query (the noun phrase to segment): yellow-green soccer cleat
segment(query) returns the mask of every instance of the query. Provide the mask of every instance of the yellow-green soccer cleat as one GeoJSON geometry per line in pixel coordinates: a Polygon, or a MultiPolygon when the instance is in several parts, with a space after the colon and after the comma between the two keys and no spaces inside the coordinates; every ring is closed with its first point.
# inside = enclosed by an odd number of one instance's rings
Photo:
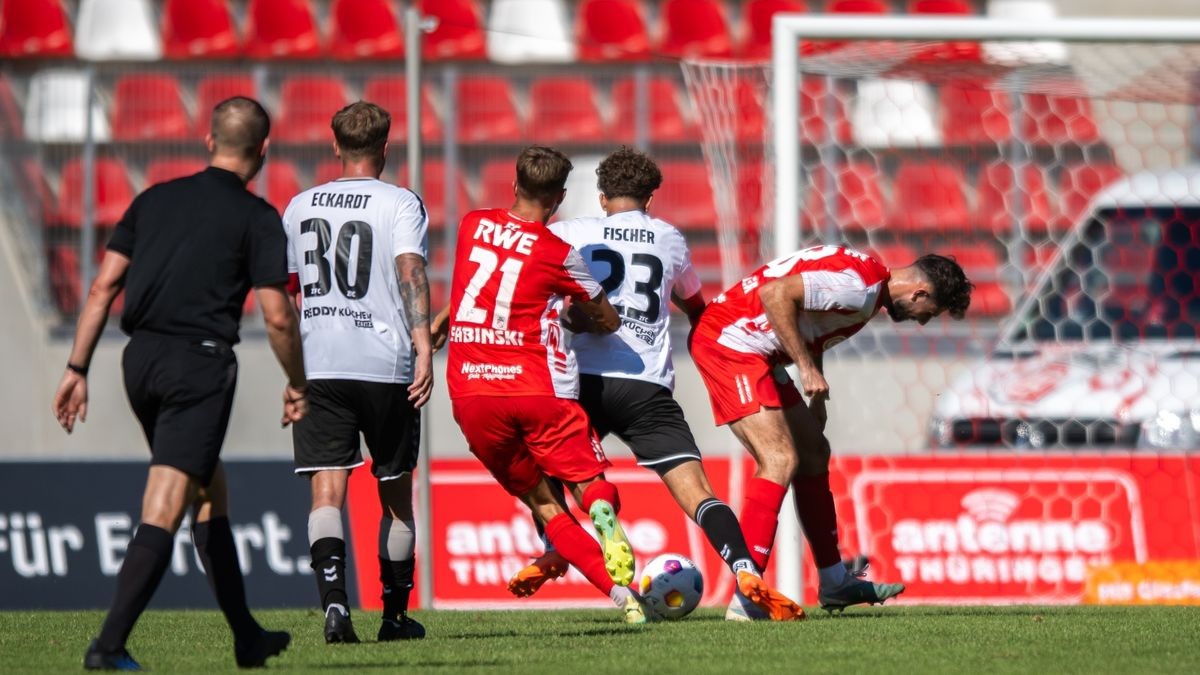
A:
{"type": "Polygon", "coordinates": [[[622,608],[623,614],[623,619],[626,624],[646,624],[649,620],[646,609],[635,593],[631,593],[626,599],[622,608]]]}
{"type": "Polygon", "coordinates": [[[589,510],[589,516],[599,536],[607,572],[614,583],[621,586],[628,586],[633,582],[635,563],[632,548],[616,516],[615,510],[609,502],[599,499],[594,502],[589,510]]]}

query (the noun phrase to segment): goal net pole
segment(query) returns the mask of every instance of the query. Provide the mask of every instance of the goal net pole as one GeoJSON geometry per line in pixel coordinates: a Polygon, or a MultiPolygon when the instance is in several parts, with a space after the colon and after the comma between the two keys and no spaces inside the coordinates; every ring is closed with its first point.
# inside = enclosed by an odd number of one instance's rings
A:
{"type": "MultiPolygon", "coordinates": [[[[1022,42],[1053,41],[1063,43],[1200,43],[1200,21],[1188,19],[1129,20],[1125,19],[1057,19],[1038,22],[979,18],[886,17],[845,15],[833,17],[776,13],[772,20],[771,91],[770,109],[774,120],[798,120],[801,113],[797,95],[776,95],[780,92],[799,92],[801,63],[800,40],[979,42],[1022,42]]],[[[774,208],[773,249],[776,256],[786,255],[801,247],[801,124],[773,123],[768,141],[774,152],[773,204],[774,208]]],[[[803,570],[801,531],[793,509],[785,508],[781,514],[776,550],[779,589],[796,599],[803,597],[803,570]]]]}

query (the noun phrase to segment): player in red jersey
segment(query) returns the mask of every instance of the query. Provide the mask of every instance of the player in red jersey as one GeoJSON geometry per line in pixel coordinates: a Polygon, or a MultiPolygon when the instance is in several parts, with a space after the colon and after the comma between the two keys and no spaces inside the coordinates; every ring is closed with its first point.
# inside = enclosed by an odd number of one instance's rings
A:
{"type": "MultiPolygon", "coordinates": [[[[747,488],[741,523],[756,564],[765,570],[777,527],[777,517],[789,483],[793,486],[797,511],[819,571],[821,607],[839,610],[854,604],[879,603],[904,591],[903,584],[873,584],[849,574],[839,555],[835,508],[828,475],[830,448],[824,433],[829,388],[822,371],[822,353],[858,332],[883,307],[894,321],[914,320],[923,325],[944,312],[960,320],[969,305],[973,286],[953,259],[926,254],[911,265],[892,271],[868,255],[841,246],[817,246],[771,261],[713,300],[699,320],[690,342],[691,355],[708,389],[716,423],[729,426],[756,461],[757,469],[747,488]],[[795,363],[807,404],[783,367],[795,363]]],[[[735,600],[728,612],[754,618],[754,608],[735,600]]]]}
{"type": "Polygon", "coordinates": [[[471,449],[503,487],[530,507],[556,549],[624,611],[626,623],[643,623],[647,619],[637,596],[628,587],[635,571],[632,550],[616,517],[619,506],[618,490],[602,476],[609,464],[578,400],[579,377],[574,355],[564,340],[559,313],[563,298],[569,298],[592,322],[597,332],[612,333],[619,327],[619,317],[577,251],[548,230],[546,224],[565,196],[564,186],[572,165],[565,155],[548,147],[533,146],[523,151],[517,160],[516,202],[511,209],[476,210],[464,216],[459,227],[449,307],[434,320],[435,345],[445,333],[448,345],[447,381],[454,415],[471,449]],[[561,479],[588,513],[602,541],[599,547],[558,501],[546,477],[561,479]]]}

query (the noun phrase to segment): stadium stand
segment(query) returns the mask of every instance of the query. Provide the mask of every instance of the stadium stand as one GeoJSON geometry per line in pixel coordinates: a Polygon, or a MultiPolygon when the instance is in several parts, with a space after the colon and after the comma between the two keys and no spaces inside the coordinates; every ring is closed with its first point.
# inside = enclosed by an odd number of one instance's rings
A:
{"type": "MultiPolygon", "coordinates": [[[[134,193],[125,163],[116,157],[102,157],[95,160],[93,188],[94,202],[93,215],[94,223],[100,227],[109,227],[117,223],[133,199],[134,193]]],[[[84,166],[81,158],[75,157],[66,162],[62,170],[61,184],[58,195],[57,207],[51,215],[51,223],[70,228],[77,228],[83,223],[85,214],[84,189],[84,166]]]]}
{"type": "Polygon", "coordinates": [[[852,113],[852,125],[856,144],[866,147],[928,147],[941,145],[940,131],[934,120],[934,107],[932,91],[926,83],[888,79],[869,79],[860,82],[852,113]]]}
{"type": "Polygon", "coordinates": [[[612,90],[611,107],[614,116],[609,134],[621,142],[630,143],[635,140],[638,129],[638,101],[645,99],[646,135],[649,141],[659,143],[670,143],[694,140],[699,137],[699,130],[694,120],[684,114],[675,82],[668,77],[655,77],[645,82],[646,90],[641,96],[637,90],[637,82],[632,78],[622,78],[615,83],[612,90]]]}
{"type": "Polygon", "coordinates": [[[660,162],[660,167],[664,178],[662,187],[656,193],[653,205],[654,212],[681,229],[688,230],[700,228],[711,228],[717,219],[713,193],[707,168],[702,161],[694,161],[676,160],[660,162]]]}
{"type": "Polygon", "coordinates": [[[934,160],[914,160],[902,163],[896,173],[888,212],[887,225],[902,231],[919,232],[958,230],[970,227],[961,169],[945,162],[934,160]]]}
{"type": "MultiPolygon", "coordinates": [[[[406,78],[398,76],[381,76],[368,79],[363,87],[363,99],[377,103],[392,115],[392,124],[388,138],[394,142],[407,142],[408,124],[408,111],[406,99],[406,78]]],[[[422,139],[427,142],[441,140],[443,133],[443,124],[436,110],[431,86],[423,83],[421,91],[421,129],[422,139]]]]}
{"type": "Polygon", "coordinates": [[[404,41],[398,20],[387,0],[334,0],[331,10],[331,32],[328,50],[333,57],[345,60],[364,58],[402,58],[404,54],[404,41]]]}
{"type": "Polygon", "coordinates": [[[802,0],[750,0],[742,5],[742,23],[744,27],[744,37],[739,43],[737,51],[741,57],[752,59],[768,59],[771,53],[771,36],[770,29],[772,17],[777,13],[783,12],[792,13],[803,13],[808,11],[808,5],[802,0]]]}
{"type": "MultiPolygon", "coordinates": [[[[443,230],[447,223],[447,164],[441,159],[426,160],[423,166],[423,186],[421,196],[429,215],[431,230],[443,230]]],[[[475,207],[470,197],[466,177],[461,168],[456,171],[454,191],[454,207],[456,220],[475,207]]],[[[399,185],[409,185],[407,166],[402,165],[399,172],[399,185]]]]}
{"type": "Polygon", "coordinates": [[[1060,229],[1066,229],[1078,220],[1093,197],[1114,181],[1122,177],[1123,171],[1115,165],[1101,162],[1092,162],[1084,164],[1074,164],[1066,167],[1059,176],[1058,193],[1060,197],[1059,208],[1052,221],[1053,226],[1060,229]]]}
{"type": "Polygon", "coordinates": [[[1092,115],[1090,102],[1086,98],[1071,96],[1060,96],[1038,93],[1024,95],[1020,123],[1023,138],[1028,142],[1056,145],[1066,143],[1087,144],[1096,142],[1100,140],[1098,128],[1092,115]]]}
{"type": "Polygon", "coordinates": [[[514,195],[515,168],[512,159],[495,159],[484,164],[480,172],[480,193],[479,206],[486,208],[492,208],[507,207],[513,201],[514,195]]]}
{"type": "Polygon", "coordinates": [[[1020,214],[1020,224],[1025,232],[1036,233],[1046,233],[1053,216],[1043,168],[1033,164],[1026,164],[1020,174],[1022,179],[1019,188],[1014,183],[1014,173],[1010,164],[988,164],[982,171],[977,188],[977,202],[972,221],[978,227],[990,227],[997,231],[1013,231],[1016,226],[1012,214],[1020,214]],[[1020,204],[1014,203],[1020,194],[1020,204]]]}
{"type": "MultiPolygon", "coordinates": [[[[874,230],[885,224],[885,202],[882,189],[882,179],[875,163],[870,160],[857,160],[842,165],[838,168],[834,189],[837,194],[834,216],[841,229],[874,230]]],[[[805,218],[811,226],[825,221],[827,208],[824,195],[829,172],[819,166],[812,175],[805,203],[805,218]]]]}
{"type": "Polygon", "coordinates": [[[492,76],[471,76],[459,80],[456,88],[457,128],[457,137],[463,143],[495,141],[520,141],[524,127],[517,109],[511,83],[507,78],[492,76]]]}
{"type": "MultiPolygon", "coordinates": [[[[32,76],[26,103],[24,126],[28,140],[48,143],[61,142],[80,142],[86,138],[88,122],[87,114],[88,104],[89,79],[84,71],[70,68],[54,68],[39,71],[32,76]]],[[[99,142],[111,140],[111,132],[107,118],[98,100],[93,100],[90,107],[92,137],[99,142]]]]}
{"type": "Polygon", "coordinates": [[[349,100],[343,79],[335,76],[292,76],[281,85],[278,117],[272,127],[272,136],[281,141],[303,143],[315,143],[331,141],[330,120],[333,112],[347,104],[349,100]]]}
{"type": "Polygon", "coordinates": [[[258,95],[256,86],[253,78],[247,75],[215,75],[202,78],[196,86],[196,115],[193,136],[201,138],[208,133],[212,109],[219,103],[234,96],[248,96],[253,98],[258,95]]]}
{"type": "Polygon", "coordinates": [[[733,42],[729,23],[724,4],[718,0],[665,0],[660,8],[662,39],[658,48],[664,55],[677,58],[688,57],[727,57],[733,55],[733,42]]]}
{"type": "Polygon", "coordinates": [[[202,157],[165,156],[150,160],[145,167],[143,188],[178,178],[191,175],[203,170],[207,165],[207,159],[202,157]]]}
{"type": "Polygon", "coordinates": [[[587,61],[626,61],[647,59],[652,52],[645,12],[639,0],[581,0],[577,12],[576,30],[580,59],[587,61]]]}
{"type": "Polygon", "coordinates": [[[940,114],[943,142],[947,145],[970,145],[1005,142],[1011,139],[1012,129],[1009,113],[1012,104],[1009,95],[1002,91],[986,88],[987,82],[963,82],[942,87],[940,93],[940,114]]]}
{"type": "Polygon", "coordinates": [[[224,0],[165,0],[162,11],[161,34],[165,56],[174,59],[203,58],[220,58],[236,56],[242,51],[228,6],[224,0]]]}

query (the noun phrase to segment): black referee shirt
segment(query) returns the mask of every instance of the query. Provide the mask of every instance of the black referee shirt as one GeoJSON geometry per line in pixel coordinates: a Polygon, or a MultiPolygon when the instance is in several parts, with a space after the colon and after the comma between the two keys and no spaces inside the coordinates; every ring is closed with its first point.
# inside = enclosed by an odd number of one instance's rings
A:
{"type": "Polygon", "coordinates": [[[125,285],[125,306],[120,328],[129,335],[139,330],[180,337],[214,338],[236,344],[244,300],[252,287],[287,284],[286,238],[278,212],[267,202],[246,190],[237,174],[211,166],[198,174],[153,186],[138,196],[118,223],[107,248],[131,258],[125,285]]]}

